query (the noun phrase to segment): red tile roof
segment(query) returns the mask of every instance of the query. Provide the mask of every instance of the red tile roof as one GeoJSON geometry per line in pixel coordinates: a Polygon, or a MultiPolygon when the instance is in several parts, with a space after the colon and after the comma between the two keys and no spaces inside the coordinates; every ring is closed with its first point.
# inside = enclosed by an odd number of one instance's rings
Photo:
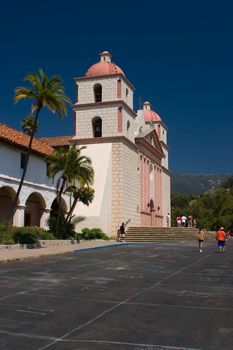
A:
{"type": "MultiPolygon", "coordinates": [[[[21,132],[0,123],[0,141],[14,145],[21,148],[25,150],[27,150],[29,142],[29,136],[26,135],[21,132]]],[[[36,138],[33,140],[32,147],[32,152],[42,155],[50,155],[53,151],[54,149],[49,145],[44,142],[40,141],[40,140],[36,138]]]]}
{"type": "Polygon", "coordinates": [[[72,136],[60,136],[58,137],[53,137],[41,138],[37,139],[45,143],[53,147],[60,146],[67,146],[71,144],[71,142],[72,136]]]}

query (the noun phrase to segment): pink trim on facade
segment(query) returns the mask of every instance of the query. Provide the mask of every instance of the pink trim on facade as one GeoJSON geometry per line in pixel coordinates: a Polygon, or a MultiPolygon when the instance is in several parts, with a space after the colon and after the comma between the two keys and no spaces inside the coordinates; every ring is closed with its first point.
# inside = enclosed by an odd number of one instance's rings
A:
{"type": "Polygon", "coordinates": [[[121,79],[118,79],[117,82],[117,98],[120,99],[121,97],[121,87],[122,83],[121,85],[121,79]]]}
{"type": "Polygon", "coordinates": [[[142,210],[143,206],[143,158],[144,157],[140,156],[140,211],[142,210]]]}
{"type": "Polygon", "coordinates": [[[156,166],[155,164],[153,168],[154,178],[154,206],[156,211],[157,203],[157,199],[156,195],[157,191],[157,181],[156,170],[156,166]]]}
{"type": "Polygon", "coordinates": [[[118,132],[121,133],[123,129],[122,126],[122,107],[119,107],[118,110],[118,132]]]}
{"type": "Polygon", "coordinates": [[[159,200],[160,210],[159,212],[160,216],[163,216],[162,203],[162,176],[161,169],[159,169],[159,200]]]}
{"type": "Polygon", "coordinates": [[[146,200],[146,180],[145,182],[146,174],[146,159],[147,158],[143,157],[143,203],[142,210],[144,210],[145,212],[146,208],[145,204],[146,200]]]}
{"type": "Polygon", "coordinates": [[[146,202],[147,210],[150,211],[150,209],[148,205],[149,205],[150,199],[150,163],[148,159],[147,160],[147,179],[146,177],[147,185],[147,195],[146,202]]]}
{"type": "Polygon", "coordinates": [[[159,123],[157,129],[158,138],[160,139],[161,133],[161,127],[159,123]]]}

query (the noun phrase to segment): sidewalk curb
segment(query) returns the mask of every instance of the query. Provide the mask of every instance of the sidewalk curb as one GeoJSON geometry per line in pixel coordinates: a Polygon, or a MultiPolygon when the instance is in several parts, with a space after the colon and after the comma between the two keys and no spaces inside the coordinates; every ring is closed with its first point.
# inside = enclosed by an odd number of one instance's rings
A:
{"type": "Polygon", "coordinates": [[[160,244],[160,242],[130,242],[126,243],[118,243],[109,245],[95,246],[97,247],[85,248],[76,249],[72,252],[76,252],[87,251],[94,250],[106,248],[111,248],[121,246],[127,246],[143,245],[160,244]]]}

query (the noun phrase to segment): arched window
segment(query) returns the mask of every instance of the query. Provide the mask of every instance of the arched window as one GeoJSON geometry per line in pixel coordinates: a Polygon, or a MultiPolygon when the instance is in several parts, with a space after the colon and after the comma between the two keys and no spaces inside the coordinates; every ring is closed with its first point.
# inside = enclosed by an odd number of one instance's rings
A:
{"type": "Polygon", "coordinates": [[[102,102],[102,88],[101,84],[95,84],[94,87],[94,96],[95,102],[102,102]]]}
{"type": "Polygon", "coordinates": [[[127,87],[126,90],[126,97],[128,97],[129,91],[127,87]]]}
{"type": "Polygon", "coordinates": [[[93,117],[92,123],[93,133],[93,137],[102,137],[102,119],[99,117],[95,117],[94,119],[93,117]]]}

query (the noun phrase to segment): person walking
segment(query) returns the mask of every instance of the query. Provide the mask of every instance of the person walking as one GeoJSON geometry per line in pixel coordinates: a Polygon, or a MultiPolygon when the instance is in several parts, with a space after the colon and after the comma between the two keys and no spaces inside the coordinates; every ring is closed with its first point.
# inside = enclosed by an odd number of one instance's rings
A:
{"type": "Polygon", "coordinates": [[[224,230],[224,227],[220,227],[220,228],[217,232],[216,238],[218,242],[219,252],[220,253],[225,253],[225,248],[226,234],[224,230]]]}
{"type": "Polygon", "coordinates": [[[192,227],[193,225],[193,219],[192,215],[189,215],[188,218],[188,227],[192,227]]]}
{"type": "Polygon", "coordinates": [[[198,241],[198,245],[200,253],[204,252],[203,251],[203,241],[205,240],[205,236],[203,230],[201,229],[199,229],[197,237],[198,241]]]}
{"type": "Polygon", "coordinates": [[[179,214],[176,219],[177,226],[180,227],[181,225],[181,217],[179,214]]]}
{"type": "Polygon", "coordinates": [[[168,213],[166,218],[167,226],[168,227],[170,227],[170,214],[168,213]]]}
{"type": "Polygon", "coordinates": [[[123,242],[125,242],[125,225],[123,222],[120,227],[120,240],[123,242]]]}
{"type": "Polygon", "coordinates": [[[183,214],[181,217],[181,222],[183,227],[186,227],[187,217],[183,214]]]}

